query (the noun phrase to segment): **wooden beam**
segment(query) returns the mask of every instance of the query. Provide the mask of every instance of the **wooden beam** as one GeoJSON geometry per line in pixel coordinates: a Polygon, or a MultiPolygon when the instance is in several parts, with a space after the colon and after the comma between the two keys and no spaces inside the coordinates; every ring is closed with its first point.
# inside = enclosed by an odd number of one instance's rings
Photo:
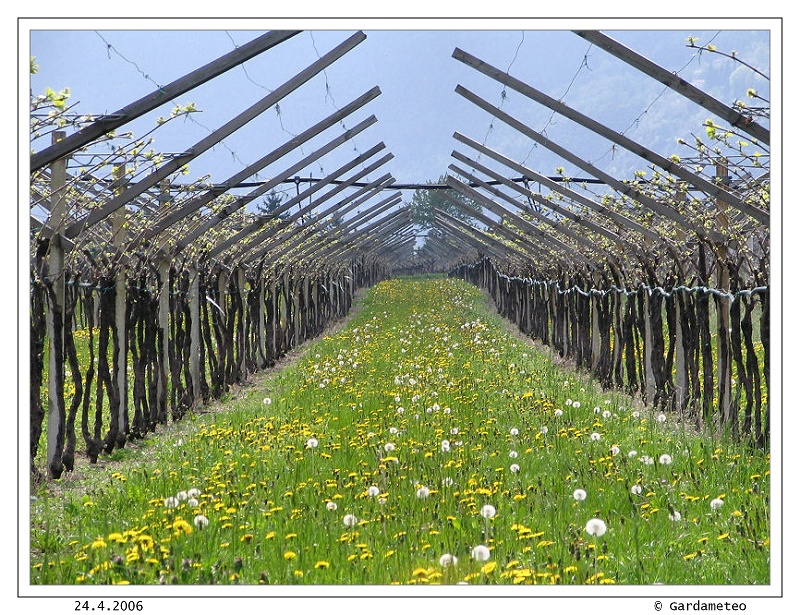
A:
{"type": "MultiPolygon", "coordinates": [[[[386,146],[382,142],[336,170],[311,186],[305,191],[281,205],[280,209],[287,211],[296,204],[300,204],[304,200],[331,183],[342,174],[350,170],[368,159],[386,146]]],[[[370,171],[362,170],[349,181],[340,183],[316,200],[301,208],[286,219],[279,219],[277,227],[269,227],[262,232],[266,233],[272,233],[297,221],[311,211],[319,207],[321,203],[337,194],[348,187],[354,181],[370,171]]],[[[222,211],[212,216],[196,230],[187,236],[182,238],[176,242],[173,254],[178,252],[229,217],[237,208],[224,207],[222,211]]],[[[378,166],[382,165],[393,156],[389,154],[381,159],[378,166]]],[[[280,215],[276,210],[272,215],[280,215]]]]}
{"type": "Polygon", "coordinates": [[[102,116],[96,121],[60,142],[32,155],[30,165],[33,172],[74,151],[129,122],[212,79],[300,33],[299,29],[294,31],[272,31],[260,36],[181,78],[118,110],[110,115],[102,116]]]}
{"type": "MultiPolygon", "coordinates": [[[[262,248],[252,256],[244,256],[251,253],[265,240],[275,236],[279,231],[301,220],[308,213],[316,209],[327,200],[348,187],[357,180],[375,170],[393,158],[392,154],[387,154],[368,167],[363,169],[346,181],[338,184],[334,188],[285,219],[279,219],[277,225],[266,228],[258,236],[239,251],[239,256],[233,258],[239,260],[253,260],[264,254],[266,249],[262,248]]],[[[366,152],[328,176],[338,177],[341,173],[358,165],[384,147],[382,143],[366,152]]],[[[319,218],[323,218],[335,208],[330,208],[319,213],[319,218]]],[[[304,194],[294,197],[299,201],[304,194]]],[[[322,179],[319,188],[324,186],[322,179]]]]}
{"type": "MultiPolygon", "coordinates": [[[[170,226],[206,205],[218,196],[264,168],[278,161],[290,152],[337,123],[381,94],[379,88],[375,87],[331,115],[291,139],[240,172],[235,174],[223,183],[221,189],[213,189],[184,203],[173,212],[157,221],[153,227],[145,231],[140,241],[145,241],[162,232],[170,226]]],[[[240,197],[240,206],[256,198],[279,183],[272,180],[265,189],[263,184],[244,197],[240,197]]],[[[338,146],[338,140],[336,145],[331,145],[329,149],[318,150],[320,153],[313,160],[338,146]]],[[[279,181],[283,181],[291,172],[282,177],[279,181]]]]}
{"type": "Polygon", "coordinates": [[[492,66],[459,49],[455,49],[453,57],[526,96],[624,148],[692,185],[699,190],[722,200],[765,225],[769,225],[769,213],[746,203],[736,195],[723,189],[719,185],[700,176],[639,144],[631,139],[572,109],[565,104],[514,78],[503,71],[492,66]]]}
{"type": "MultiPolygon", "coordinates": [[[[547,186],[567,196],[572,200],[577,202],[609,218],[622,227],[638,232],[647,237],[655,241],[662,240],[662,237],[639,223],[583,196],[558,184],[557,182],[553,182],[533,171],[527,169],[530,178],[543,179],[548,181],[547,186]]],[[[479,151],[483,152],[499,161],[507,161],[515,166],[519,166],[500,154],[482,146],[471,140],[465,139],[458,139],[465,143],[478,145],[479,151]]],[[[457,138],[461,137],[456,132],[457,138]]]]}
{"type": "Polygon", "coordinates": [[[732,126],[741,130],[756,139],[768,145],[770,141],[770,131],[753,121],[752,117],[743,115],[730,106],[725,104],[704,92],[686,81],[673,72],[668,71],[652,61],[630,49],[599,31],[583,30],[573,30],[574,33],[644,73],[726,121],[732,126]]]}
{"type": "MultiPolygon", "coordinates": [[[[473,169],[477,170],[493,178],[495,182],[510,187],[526,198],[530,198],[560,215],[614,242],[624,242],[618,234],[612,232],[584,217],[547,200],[540,195],[506,178],[481,164],[454,150],[452,156],[460,161],[471,165],[473,169]]],[[[523,207],[523,205],[504,193],[469,173],[459,170],[457,172],[474,183],[542,222],[567,235],[576,241],[597,250],[596,242],[576,233],[559,222],[532,209],[523,207]]]]}
{"type": "MultiPolygon", "coordinates": [[[[701,237],[722,237],[716,231],[703,229],[689,220],[669,205],[662,203],[639,191],[633,183],[622,182],[598,168],[585,161],[565,148],[553,142],[542,134],[532,129],[496,108],[492,108],[490,112],[497,111],[499,118],[549,150],[586,172],[591,174],[618,192],[636,201],[656,214],[668,219],[675,223],[686,232],[692,232],[701,237]]],[[[530,178],[529,169],[510,160],[506,165],[513,169],[526,169],[525,176],[530,178]]],[[[485,101],[473,100],[477,105],[482,106],[485,101]]],[[[467,138],[456,133],[455,138],[462,140],[467,138]]],[[[479,149],[481,144],[477,144],[474,148],[479,149]]],[[[555,178],[549,177],[552,182],[555,178]]]]}
{"type": "Polygon", "coordinates": [[[100,207],[91,211],[89,215],[68,227],[65,234],[70,238],[74,238],[86,228],[97,223],[160,181],[178,170],[187,163],[224,139],[274,105],[333,63],[365,39],[365,35],[360,32],[352,36],[250,107],[197,143],[184,153],[174,158],[126,190],[120,195],[107,202],[100,207]]]}
{"type": "Polygon", "coordinates": [[[547,243],[551,244],[551,248],[557,252],[569,254],[575,257],[582,262],[588,262],[587,258],[572,247],[564,243],[544,230],[515,214],[503,208],[496,203],[452,176],[447,176],[447,183],[466,196],[478,202],[500,217],[506,216],[511,222],[547,243]]]}

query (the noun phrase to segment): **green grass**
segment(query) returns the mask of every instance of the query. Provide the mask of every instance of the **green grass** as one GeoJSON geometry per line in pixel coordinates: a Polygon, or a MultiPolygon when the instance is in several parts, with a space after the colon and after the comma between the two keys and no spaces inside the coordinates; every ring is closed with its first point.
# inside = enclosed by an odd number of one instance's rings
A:
{"type": "Polygon", "coordinates": [[[492,313],[478,289],[454,280],[431,278],[389,280],[370,290],[347,327],[309,347],[298,362],[231,397],[224,411],[198,415],[141,444],[107,467],[81,468],[81,476],[41,486],[31,506],[31,581],[35,584],[425,584],[461,582],[487,584],[769,584],[769,455],[696,435],[668,416],[662,421],[621,394],[600,391],[584,376],[557,366],[492,313]],[[173,509],[165,501],[191,489],[200,490],[195,503],[183,500],[173,509]],[[586,533],[591,518],[603,519],[608,531],[596,538],[586,533]],[[470,554],[478,544],[489,547],[490,559],[477,562],[470,554]],[[439,559],[446,553],[459,558],[455,566],[443,566],[439,559]],[[490,519],[480,513],[487,504],[497,511],[490,519]],[[208,519],[207,528],[194,525],[198,514],[208,519]],[[587,493],[581,502],[572,497],[577,488],[587,493]],[[346,514],[358,519],[354,526],[345,526],[346,514]],[[718,510],[709,505],[715,498],[724,502],[718,510]]]}

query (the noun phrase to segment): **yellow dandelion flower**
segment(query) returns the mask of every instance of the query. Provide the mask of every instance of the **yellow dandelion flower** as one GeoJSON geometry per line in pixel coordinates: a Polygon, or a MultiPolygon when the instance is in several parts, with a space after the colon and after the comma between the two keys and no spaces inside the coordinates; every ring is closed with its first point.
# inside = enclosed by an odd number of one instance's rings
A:
{"type": "Polygon", "coordinates": [[[487,575],[493,572],[497,566],[496,562],[492,561],[487,563],[482,566],[480,570],[482,574],[487,574],[487,575]]]}
{"type": "Polygon", "coordinates": [[[93,549],[98,549],[103,548],[107,546],[107,544],[103,538],[99,537],[91,543],[90,547],[93,549]]]}
{"type": "Polygon", "coordinates": [[[317,569],[323,569],[328,568],[330,567],[330,563],[326,561],[322,560],[316,562],[315,567],[317,569]]]}
{"type": "Polygon", "coordinates": [[[289,560],[293,559],[297,557],[296,553],[292,551],[287,551],[285,552],[284,552],[283,556],[285,560],[289,560]]]}

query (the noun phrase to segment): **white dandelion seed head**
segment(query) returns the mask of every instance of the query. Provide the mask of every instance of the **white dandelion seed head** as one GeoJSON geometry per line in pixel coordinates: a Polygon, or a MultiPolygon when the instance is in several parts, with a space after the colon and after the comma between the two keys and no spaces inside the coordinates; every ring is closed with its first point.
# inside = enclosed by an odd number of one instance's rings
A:
{"type": "Polygon", "coordinates": [[[511,450],[509,453],[509,457],[513,459],[518,457],[518,452],[515,450],[511,450]]]}
{"type": "Polygon", "coordinates": [[[630,450],[628,453],[628,457],[631,458],[637,457],[638,453],[636,450],[630,450]]]}
{"type": "Polygon", "coordinates": [[[403,414],[404,412],[404,408],[402,407],[398,407],[396,411],[399,414],[403,414]]]}
{"type": "Polygon", "coordinates": [[[559,417],[563,415],[563,411],[560,409],[556,409],[554,413],[555,417],[559,417]]]}
{"type": "Polygon", "coordinates": [[[599,433],[595,432],[593,432],[590,437],[592,441],[594,441],[596,442],[601,440],[601,436],[599,433]]]}
{"type": "Polygon", "coordinates": [[[181,491],[176,494],[176,498],[180,501],[186,501],[189,497],[187,492],[185,491],[181,491]]]}
{"type": "Polygon", "coordinates": [[[662,413],[663,414],[659,414],[657,418],[658,422],[663,423],[665,423],[667,419],[666,415],[662,413]]]}
{"type": "Polygon", "coordinates": [[[446,477],[442,479],[442,484],[447,487],[451,486],[454,484],[454,480],[450,477],[446,477]]]}
{"type": "Polygon", "coordinates": [[[519,434],[519,430],[516,428],[511,428],[509,432],[511,436],[516,436],[519,434]]]}
{"type": "Polygon", "coordinates": [[[459,429],[456,427],[452,428],[451,427],[450,434],[452,435],[456,435],[459,433],[459,429]]]}
{"type": "Polygon", "coordinates": [[[641,485],[637,484],[635,484],[631,486],[630,491],[633,495],[639,495],[642,493],[642,489],[641,485]]]}
{"type": "Polygon", "coordinates": [[[652,457],[645,455],[644,455],[640,457],[640,461],[645,465],[653,465],[654,461],[652,457]]]}
{"type": "Polygon", "coordinates": [[[326,509],[330,511],[334,511],[337,510],[338,506],[335,502],[331,501],[330,501],[326,503],[326,509]]]}
{"type": "Polygon", "coordinates": [[[670,465],[673,461],[672,457],[668,454],[662,454],[659,458],[659,463],[662,465],[670,465]]]}
{"type": "Polygon", "coordinates": [[[450,452],[450,450],[451,446],[449,441],[444,439],[441,443],[441,451],[444,452],[450,452]]]}
{"type": "Polygon", "coordinates": [[[419,499],[423,499],[427,498],[430,494],[430,490],[426,487],[424,486],[420,486],[416,491],[416,497],[419,499]]]}
{"type": "Polygon", "coordinates": [[[488,547],[484,545],[476,545],[471,551],[471,555],[472,559],[480,562],[487,561],[491,557],[491,553],[488,547]]]}
{"type": "Polygon", "coordinates": [[[353,514],[348,514],[343,517],[343,522],[346,527],[351,527],[355,526],[358,522],[358,521],[357,517],[353,514]]]}
{"type": "Polygon", "coordinates": [[[394,427],[391,427],[389,430],[390,434],[394,434],[393,435],[398,433],[398,429],[394,427]]]}
{"type": "Polygon", "coordinates": [[[679,521],[683,518],[682,517],[681,513],[676,510],[676,511],[671,512],[669,515],[669,519],[673,521],[679,521]]]}
{"type": "Polygon", "coordinates": [[[517,464],[511,464],[510,469],[511,472],[514,473],[519,473],[520,470],[520,466],[517,464]]]}
{"type": "MultiPolygon", "coordinates": [[[[570,398],[567,398],[565,402],[565,405],[568,406],[572,406],[572,401],[574,401],[570,398]]],[[[567,384],[567,382],[565,382],[565,387],[567,384]]]]}
{"type": "Polygon", "coordinates": [[[380,489],[376,486],[373,485],[368,488],[368,495],[371,497],[377,497],[380,493],[380,489]]]}
{"type": "Polygon", "coordinates": [[[440,566],[444,567],[453,566],[457,565],[458,561],[457,557],[449,553],[445,553],[440,557],[439,562],[440,566]]]}
{"type": "Polygon", "coordinates": [[[272,401],[273,400],[269,397],[265,397],[263,400],[263,404],[266,405],[271,405],[272,401]]]}
{"type": "Polygon", "coordinates": [[[593,412],[596,414],[600,413],[601,411],[600,407],[596,406],[593,408],[593,412]]]}
{"type": "Polygon", "coordinates": [[[585,490],[578,488],[580,489],[576,489],[573,493],[573,498],[577,501],[581,501],[585,500],[587,496],[587,492],[585,490]]]}
{"type": "Polygon", "coordinates": [[[170,496],[171,497],[167,497],[164,501],[164,506],[167,508],[177,508],[179,505],[179,501],[176,497],[170,496]]]}
{"type": "Polygon", "coordinates": [[[581,407],[581,403],[578,401],[573,401],[572,406],[572,407],[577,409],[581,407]]]}
{"type": "Polygon", "coordinates": [[[195,498],[189,498],[187,501],[187,505],[190,507],[195,508],[199,506],[199,501],[195,498]]]}
{"type": "Polygon", "coordinates": [[[388,442],[384,444],[384,450],[387,452],[391,452],[395,450],[395,444],[391,442],[388,442]]]}
{"type": "Polygon", "coordinates": [[[618,455],[620,452],[620,448],[617,446],[612,446],[610,450],[611,454],[614,455],[618,455]]]}
{"type": "Polygon", "coordinates": [[[198,489],[196,488],[192,488],[187,491],[188,498],[196,498],[200,496],[202,492],[198,489]]]}
{"type": "Polygon", "coordinates": [[[720,498],[716,498],[712,500],[711,499],[710,506],[712,510],[716,510],[720,509],[724,505],[724,501],[720,498]]]}
{"type": "Polygon", "coordinates": [[[193,520],[193,523],[197,529],[205,529],[209,524],[209,520],[206,516],[202,515],[196,515],[193,520]]]}
{"type": "Polygon", "coordinates": [[[482,517],[488,519],[492,518],[496,515],[496,511],[495,507],[490,504],[485,504],[482,508],[480,513],[482,517]]]}
{"type": "Polygon", "coordinates": [[[312,437],[307,440],[306,444],[307,448],[311,448],[312,449],[317,447],[319,443],[317,439],[312,437]]]}
{"type": "Polygon", "coordinates": [[[602,412],[602,417],[606,419],[610,418],[612,415],[612,413],[608,410],[606,410],[602,412]]]}
{"type": "Polygon", "coordinates": [[[606,525],[604,521],[598,518],[592,518],[587,522],[586,527],[586,531],[591,535],[596,537],[600,537],[604,535],[607,529],[606,525]]]}

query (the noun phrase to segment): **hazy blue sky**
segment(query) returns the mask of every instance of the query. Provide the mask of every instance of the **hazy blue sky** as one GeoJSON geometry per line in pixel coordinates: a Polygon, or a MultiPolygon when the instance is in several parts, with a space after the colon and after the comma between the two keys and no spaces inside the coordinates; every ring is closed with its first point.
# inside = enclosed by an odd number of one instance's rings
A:
{"type": "MultiPolygon", "coordinates": [[[[379,22],[385,29],[363,28],[368,39],[280,103],[280,115],[273,108],[191,163],[188,180],[210,175],[213,182],[222,181],[376,85],[381,88],[381,96],[344,121],[348,128],[373,113],[379,122],[302,173],[319,177],[380,142],[396,157],[371,177],[391,172],[398,182],[425,182],[446,172],[454,148],[474,158],[479,154],[452,139],[456,130],[548,176],[563,162],[454,92],[456,85],[461,84],[581,156],[623,180],[648,164],[643,160],[610,150],[610,143],[509,89],[503,96],[503,86],[451,57],[456,46],[663,154],[684,154],[675,139],[700,132],[708,113],[566,29],[550,29],[549,21],[502,21],[503,30],[494,29],[497,23],[485,21],[403,23],[398,30],[391,21],[379,22]]],[[[186,21],[186,30],[176,30],[154,20],[132,30],[129,22],[30,21],[30,53],[35,57],[40,71],[29,80],[32,93],[69,87],[78,112],[99,114],[114,111],[258,36],[265,30],[252,30],[250,21],[227,22],[221,31],[213,20],[186,21]]],[[[750,86],[769,99],[769,82],[725,58],[687,48],[687,36],[697,37],[699,45],[711,42],[721,51],[736,51],[739,57],[770,74],[770,20],[719,20],[715,22],[659,21],[619,23],[607,30],[600,21],[595,27],[727,103],[744,99],[750,86]]],[[[178,120],[154,132],[153,149],[169,153],[185,150],[287,80],[361,27],[346,20],[304,32],[174,101],[183,104],[191,101],[202,111],[190,120],[178,120]]],[[[256,179],[267,179],[342,131],[335,126],[284,160],[263,170],[256,179]]],[[[140,136],[154,128],[158,116],[169,115],[170,103],[124,128],[140,136]]],[[[283,29],[282,22],[264,22],[265,29],[283,29]]]]}

